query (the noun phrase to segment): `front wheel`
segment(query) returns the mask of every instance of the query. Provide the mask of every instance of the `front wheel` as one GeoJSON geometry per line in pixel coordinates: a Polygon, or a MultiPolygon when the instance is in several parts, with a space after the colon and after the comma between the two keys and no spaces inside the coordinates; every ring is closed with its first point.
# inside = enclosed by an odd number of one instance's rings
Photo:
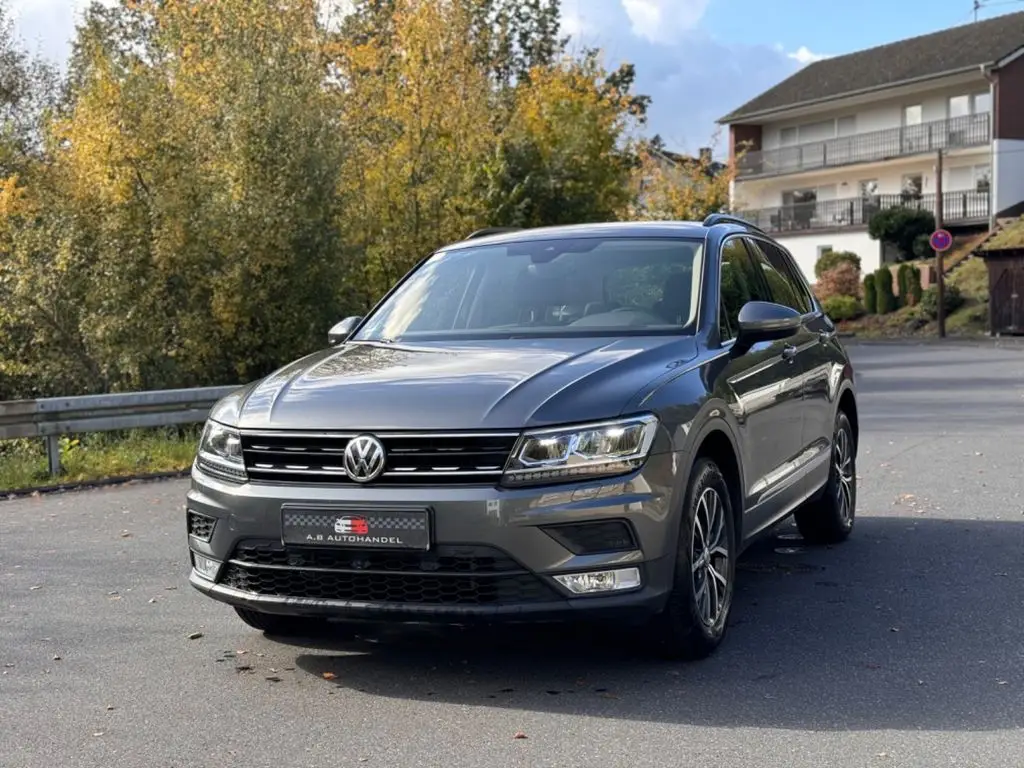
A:
{"type": "Polygon", "coordinates": [[[823,492],[818,498],[803,505],[794,515],[799,532],[809,544],[836,544],[846,539],[852,531],[855,522],[856,504],[856,447],[851,423],[845,412],[839,411],[836,418],[833,440],[829,476],[823,492]]]}
{"type": "Polygon", "coordinates": [[[694,660],[706,657],[716,649],[725,636],[734,591],[736,548],[735,520],[730,494],[725,478],[716,464],[708,458],[698,460],[693,469],[685,501],[680,527],[673,587],[665,609],[655,618],[654,639],[661,653],[672,658],[694,660]]]}

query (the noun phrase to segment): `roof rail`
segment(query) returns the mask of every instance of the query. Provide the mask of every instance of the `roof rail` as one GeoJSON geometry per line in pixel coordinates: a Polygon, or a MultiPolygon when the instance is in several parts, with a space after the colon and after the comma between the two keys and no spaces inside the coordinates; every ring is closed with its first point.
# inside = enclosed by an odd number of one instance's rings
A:
{"type": "Polygon", "coordinates": [[[764,234],[764,231],[756,225],[746,220],[734,215],[719,213],[714,213],[707,216],[703,221],[703,226],[709,227],[724,223],[730,223],[743,226],[760,233],[764,234]]]}
{"type": "Polygon", "coordinates": [[[488,227],[473,232],[464,239],[469,240],[498,234],[519,231],[523,228],[520,227],[488,227]]]}

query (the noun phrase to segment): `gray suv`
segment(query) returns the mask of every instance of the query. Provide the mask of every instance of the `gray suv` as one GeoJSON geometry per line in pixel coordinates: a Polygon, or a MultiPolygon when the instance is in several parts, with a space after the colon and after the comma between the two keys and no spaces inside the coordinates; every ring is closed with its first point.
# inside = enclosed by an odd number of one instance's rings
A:
{"type": "Polygon", "coordinates": [[[851,534],[856,504],[857,404],[851,362],[791,256],[765,233],[738,219],[717,213],[702,222],[613,223],[478,233],[429,255],[397,284],[366,317],[343,320],[329,333],[329,346],[238,390],[213,407],[196,455],[186,509],[193,587],[227,604],[250,626],[282,637],[332,625],[337,632],[368,622],[550,621],[603,619],[630,623],[672,657],[701,658],[716,649],[727,629],[739,555],[754,539],[791,514],[808,542],[837,543],[851,534]]]}

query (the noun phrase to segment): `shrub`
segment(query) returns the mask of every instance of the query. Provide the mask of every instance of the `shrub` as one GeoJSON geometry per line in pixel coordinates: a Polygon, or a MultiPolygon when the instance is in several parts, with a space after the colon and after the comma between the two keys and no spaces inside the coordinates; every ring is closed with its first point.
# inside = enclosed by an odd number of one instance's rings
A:
{"type": "Polygon", "coordinates": [[[860,283],[859,272],[850,262],[844,261],[820,275],[815,287],[816,294],[821,301],[834,296],[851,296],[859,299],[860,293],[860,283]]]}
{"type": "Polygon", "coordinates": [[[864,291],[864,307],[867,314],[877,314],[877,293],[874,274],[868,274],[864,279],[863,285],[864,291]]]}
{"type": "Polygon", "coordinates": [[[880,211],[873,216],[869,223],[869,234],[871,238],[895,246],[901,261],[913,259],[915,246],[919,237],[923,235],[927,238],[935,229],[935,218],[931,211],[899,206],[880,211]]]}
{"type": "Polygon", "coordinates": [[[821,278],[823,274],[833,269],[842,263],[850,263],[859,274],[861,269],[861,261],[859,256],[853,252],[845,251],[827,251],[815,263],[814,270],[816,278],[821,278]]]}
{"type": "Polygon", "coordinates": [[[833,321],[839,321],[850,320],[860,316],[865,311],[859,299],[853,296],[843,295],[836,295],[823,300],[822,305],[825,312],[833,321]]]}
{"type": "Polygon", "coordinates": [[[920,268],[912,265],[909,276],[909,306],[916,306],[921,303],[922,293],[921,273],[920,268]]]}
{"type": "Polygon", "coordinates": [[[904,263],[899,266],[897,273],[898,299],[898,305],[904,306],[908,306],[909,280],[909,272],[911,267],[908,263],[904,263]]]}
{"type": "MultiPolygon", "coordinates": [[[[954,284],[945,284],[944,289],[944,299],[943,303],[946,317],[964,304],[964,299],[959,288],[954,284]]],[[[938,315],[938,295],[937,286],[932,286],[923,292],[921,302],[921,308],[930,318],[935,319],[938,315]]]]}
{"type": "Polygon", "coordinates": [[[896,300],[893,290],[893,278],[892,273],[888,267],[880,267],[875,273],[876,303],[876,314],[887,314],[893,311],[897,308],[896,300]]]}
{"type": "Polygon", "coordinates": [[[959,288],[963,296],[981,301],[987,300],[989,293],[989,284],[988,271],[984,260],[980,258],[969,258],[963,263],[957,267],[947,280],[947,284],[952,284],[959,288]]]}
{"type": "Polygon", "coordinates": [[[915,238],[913,242],[912,249],[913,256],[923,260],[933,258],[934,252],[930,243],[930,233],[926,234],[922,233],[915,238]]]}

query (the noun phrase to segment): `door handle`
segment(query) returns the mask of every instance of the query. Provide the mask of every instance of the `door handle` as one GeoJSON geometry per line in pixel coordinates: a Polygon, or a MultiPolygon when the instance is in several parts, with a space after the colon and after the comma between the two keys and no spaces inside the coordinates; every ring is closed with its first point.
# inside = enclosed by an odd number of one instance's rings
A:
{"type": "Polygon", "coordinates": [[[788,345],[782,349],[781,355],[782,359],[792,361],[795,357],[798,351],[795,346],[788,345]]]}

